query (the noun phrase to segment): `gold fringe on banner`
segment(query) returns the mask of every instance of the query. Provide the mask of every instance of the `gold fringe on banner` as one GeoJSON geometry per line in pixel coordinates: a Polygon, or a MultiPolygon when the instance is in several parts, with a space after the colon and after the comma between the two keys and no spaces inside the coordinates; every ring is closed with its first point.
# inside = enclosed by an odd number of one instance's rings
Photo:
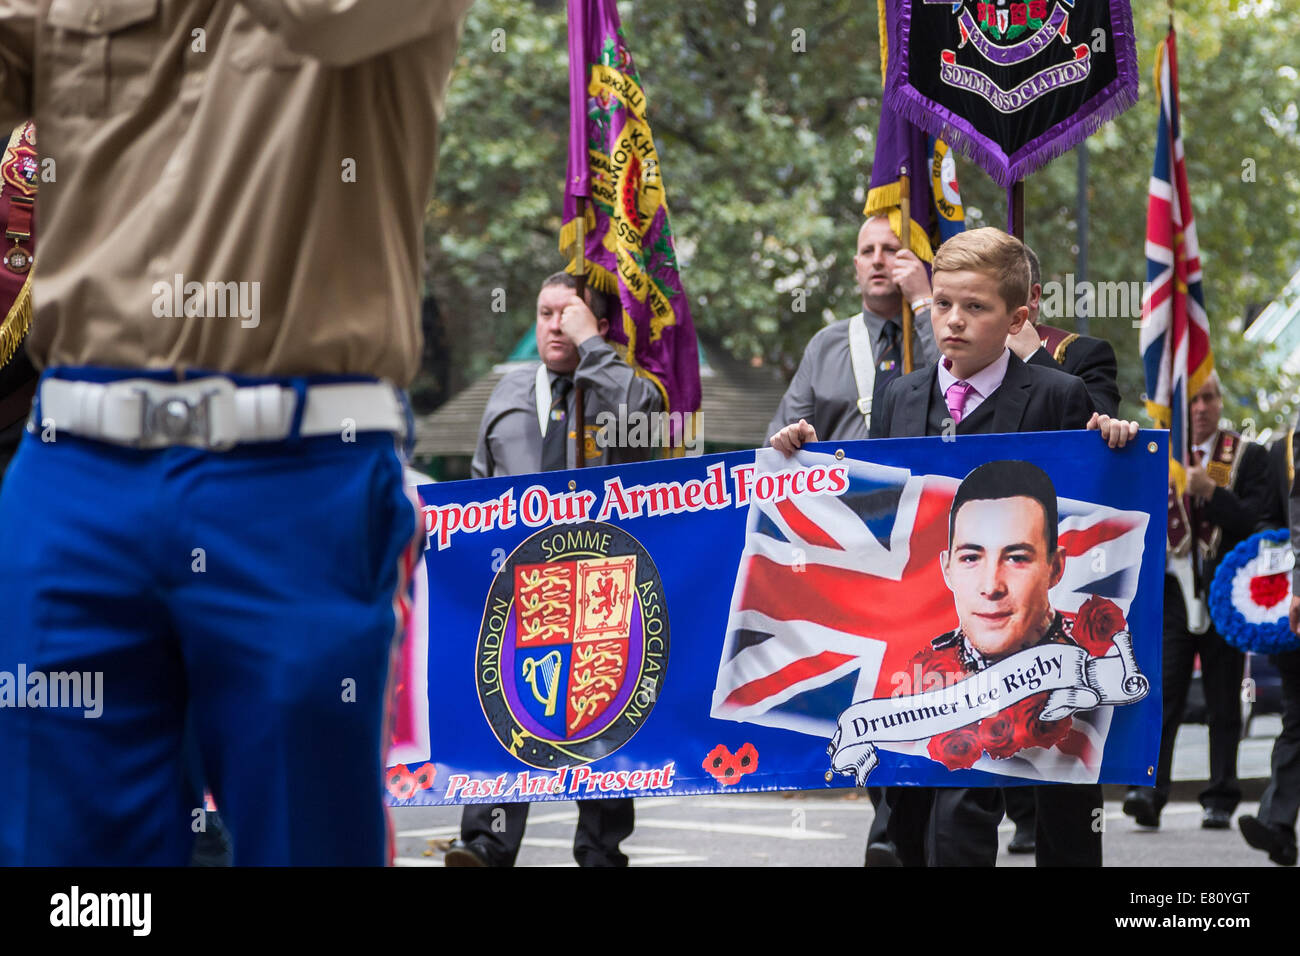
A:
{"type": "Polygon", "coordinates": [[[0,366],[7,364],[29,331],[33,313],[31,292],[32,272],[29,270],[20,292],[8,314],[0,325],[0,366]]]}
{"type": "Polygon", "coordinates": [[[888,41],[887,18],[885,6],[886,0],[878,0],[878,22],[882,86],[885,82],[887,75],[888,41]]]}
{"type": "MultiPolygon", "coordinates": [[[[902,217],[900,208],[901,200],[901,188],[898,182],[870,189],[862,215],[868,218],[888,215],[891,227],[896,236],[901,236],[902,217]]],[[[912,218],[910,233],[910,249],[921,261],[932,262],[933,254],[929,236],[925,229],[912,218]]]]}
{"type": "MultiPolygon", "coordinates": [[[[640,365],[635,356],[637,331],[628,313],[623,309],[623,326],[627,344],[611,343],[622,359],[633,369],[635,374],[653,383],[660,393],[664,411],[671,413],[666,388],[658,377],[640,365]]],[[[620,293],[617,274],[585,258],[587,286],[601,292],[614,295],[620,293]]],[[[562,225],[559,236],[559,250],[568,260],[565,270],[570,274],[577,274],[576,242],[577,238],[577,224],[576,218],[562,225]]],[[[590,236],[596,225],[596,215],[589,202],[586,208],[586,234],[590,236]]],[[[686,453],[684,445],[663,449],[662,458],[681,457],[686,453]]],[[[692,412],[691,428],[698,429],[700,412],[692,412]]],[[[612,233],[605,237],[606,246],[612,249],[612,233]]]]}

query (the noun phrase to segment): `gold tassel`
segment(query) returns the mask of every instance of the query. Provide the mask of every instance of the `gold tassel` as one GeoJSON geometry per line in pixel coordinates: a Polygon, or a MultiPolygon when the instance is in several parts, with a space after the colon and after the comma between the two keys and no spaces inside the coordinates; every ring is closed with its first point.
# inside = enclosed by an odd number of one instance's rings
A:
{"type": "MultiPolygon", "coordinates": [[[[887,215],[896,237],[901,235],[901,190],[898,181],[890,184],[874,188],[869,192],[863,213],[866,218],[887,215]]],[[[910,233],[910,246],[913,253],[923,261],[928,263],[933,261],[933,250],[927,233],[913,218],[910,233]]]]}
{"type": "Polygon", "coordinates": [[[33,312],[31,290],[32,274],[30,270],[19,293],[5,320],[0,325],[0,367],[8,363],[29,331],[33,312]]]}
{"type": "Polygon", "coordinates": [[[878,0],[878,26],[880,49],[880,54],[882,87],[887,79],[887,66],[889,50],[886,7],[885,0],[878,0]]]}

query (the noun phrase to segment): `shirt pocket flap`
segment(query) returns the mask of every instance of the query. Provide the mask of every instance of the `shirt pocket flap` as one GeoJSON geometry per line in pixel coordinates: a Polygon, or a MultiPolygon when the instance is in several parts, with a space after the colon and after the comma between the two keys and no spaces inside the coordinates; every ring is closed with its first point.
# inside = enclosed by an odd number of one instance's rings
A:
{"type": "Polygon", "coordinates": [[[96,36],[106,35],[153,19],[157,16],[161,0],[53,0],[46,18],[48,25],[55,28],[96,36]]]}

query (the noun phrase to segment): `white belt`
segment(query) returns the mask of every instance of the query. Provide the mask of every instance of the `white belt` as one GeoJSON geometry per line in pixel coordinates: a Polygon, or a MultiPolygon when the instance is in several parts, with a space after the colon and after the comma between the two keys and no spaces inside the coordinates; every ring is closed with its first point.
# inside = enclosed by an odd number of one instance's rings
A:
{"type": "MultiPolygon", "coordinates": [[[[241,387],[225,377],[215,376],[177,383],[131,378],[107,383],[52,379],[42,381],[38,395],[39,423],[33,418],[28,427],[34,433],[51,427],[56,441],[59,432],[141,448],[161,448],[179,444],[222,451],[242,442],[274,442],[289,438],[299,397],[293,388],[275,384],[241,387]]],[[[299,434],[305,437],[334,434],[346,439],[359,432],[376,431],[404,434],[407,429],[406,409],[400,392],[389,383],[365,382],[308,386],[299,434]]]]}

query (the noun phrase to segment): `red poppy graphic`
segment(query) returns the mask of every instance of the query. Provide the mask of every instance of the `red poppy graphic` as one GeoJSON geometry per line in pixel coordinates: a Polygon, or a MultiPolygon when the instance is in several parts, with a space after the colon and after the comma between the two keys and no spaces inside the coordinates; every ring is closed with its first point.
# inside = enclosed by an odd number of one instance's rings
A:
{"type": "Polygon", "coordinates": [[[756,748],[752,744],[747,742],[736,752],[736,759],[740,772],[742,775],[754,772],[758,764],[758,753],[756,748]]]}
{"type": "Polygon", "coordinates": [[[758,751],[751,743],[744,743],[734,755],[723,743],[715,746],[706,757],[702,764],[703,769],[710,773],[719,783],[725,786],[733,785],[738,782],[741,776],[755,771],[758,764],[758,751]]]}
{"type": "Polygon", "coordinates": [[[416,778],[405,765],[399,765],[388,770],[386,781],[388,791],[396,798],[402,800],[407,800],[413,795],[418,786],[416,778]]]}
{"type": "Polygon", "coordinates": [[[427,763],[414,772],[414,777],[417,789],[429,789],[432,785],[436,776],[436,767],[431,763],[427,763]]]}

